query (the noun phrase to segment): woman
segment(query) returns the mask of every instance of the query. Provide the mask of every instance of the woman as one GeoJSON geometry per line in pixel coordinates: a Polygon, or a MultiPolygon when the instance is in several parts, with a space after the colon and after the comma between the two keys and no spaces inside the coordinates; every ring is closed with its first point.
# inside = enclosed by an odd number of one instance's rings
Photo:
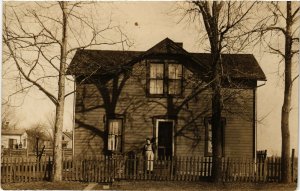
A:
{"type": "Polygon", "coordinates": [[[146,141],[146,143],[144,147],[145,154],[146,164],[146,168],[149,173],[149,171],[152,172],[153,170],[153,165],[154,155],[152,143],[151,144],[150,138],[147,138],[146,141]]]}

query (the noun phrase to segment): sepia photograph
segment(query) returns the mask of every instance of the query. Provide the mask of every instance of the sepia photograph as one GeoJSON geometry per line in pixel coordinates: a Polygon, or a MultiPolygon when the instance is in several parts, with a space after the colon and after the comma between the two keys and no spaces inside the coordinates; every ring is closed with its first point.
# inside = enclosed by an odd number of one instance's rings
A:
{"type": "Polygon", "coordinates": [[[5,1],[1,3],[2,9],[1,128],[1,189],[6,190],[190,190],[298,190],[299,118],[299,69],[300,1],[211,1],[199,0],[192,1],[5,1]]]}

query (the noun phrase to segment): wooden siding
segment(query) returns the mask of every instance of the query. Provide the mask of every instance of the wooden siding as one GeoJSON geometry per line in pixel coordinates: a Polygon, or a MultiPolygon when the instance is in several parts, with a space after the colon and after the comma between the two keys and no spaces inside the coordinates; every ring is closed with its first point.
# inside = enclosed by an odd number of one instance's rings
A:
{"type": "MultiPolygon", "coordinates": [[[[126,82],[119,96],[115,112],[124,116],[123,152],[127,153],[132,151],[141,154],[143,145],[146,137],[153,137],[153,133],[156,116],[165,116],[170,114],[170,107],[180,105],[186,96],[190,95],[192,91],[192,82],[190,78],[193,74],[187,69],[184,70],[185,88],[183,97],[173,98],[169,101],[165,98],[152,98],[146,97],[146,63],[143,62],[135,64],[130,77],[126,82]]],[[[81,84],[77,83],[75,140],[74,144],[75,156],[98,156],[104,154],[106,149],[105,117],[106,115],[102,97],[96,85],[91,83],[81,84]]],[[[225,156],[228,157],[253,157],[253,125],[254,121],[253,116],[253,89],[224,89],[224,110],[222,115],[226,118],[225,137],[225,156]]],[[[182,156],[194,155],[195,156],[204,156],[205,135],[204,118],[211,116],[211,94],[209,90],[205,90],[182,107],[178,113],[175,125],[175,147],[174,154],[182,156]]]]}

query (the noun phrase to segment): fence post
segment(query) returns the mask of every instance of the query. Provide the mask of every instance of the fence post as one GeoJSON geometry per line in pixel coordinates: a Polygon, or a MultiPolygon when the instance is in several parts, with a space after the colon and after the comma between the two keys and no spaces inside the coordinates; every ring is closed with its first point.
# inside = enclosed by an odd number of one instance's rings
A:
{"type": "Polygon", "coordinates": [[[291,174],[292,182],[294,182],[294,159],[295,149],[292,149],[291,163],[291,174]]]}

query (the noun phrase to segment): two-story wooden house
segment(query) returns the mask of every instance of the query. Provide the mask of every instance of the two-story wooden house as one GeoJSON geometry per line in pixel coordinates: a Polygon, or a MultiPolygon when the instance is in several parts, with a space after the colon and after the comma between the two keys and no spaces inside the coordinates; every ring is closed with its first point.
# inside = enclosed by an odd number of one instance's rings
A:
{"type": "MultiPolygon", "coordinates": [[[[146,138],[153,138],[156,146],[155,156],[210,156],[212,149],[211,139],[212,137],[210,120],[211,116],[211,106],[210,53],[190,53],[183,49],[183,44],[174,42],[167,38],[146,51],[79,50],[76,53],[66,73],[74,76],[76,80],[76,87],[75,130],[74,141],[75,157],[94,156],[112,153],[125,154],[131,152],[140,153],[146,138]]],[[[256,96],[257,80],[267,80],[254,56],[250,54],[222,54],[223,93],[222,129],[223,135],[222,143],[223,149],[223,155],[227,157],[254,157],[256,150],[256,96]]]]}

